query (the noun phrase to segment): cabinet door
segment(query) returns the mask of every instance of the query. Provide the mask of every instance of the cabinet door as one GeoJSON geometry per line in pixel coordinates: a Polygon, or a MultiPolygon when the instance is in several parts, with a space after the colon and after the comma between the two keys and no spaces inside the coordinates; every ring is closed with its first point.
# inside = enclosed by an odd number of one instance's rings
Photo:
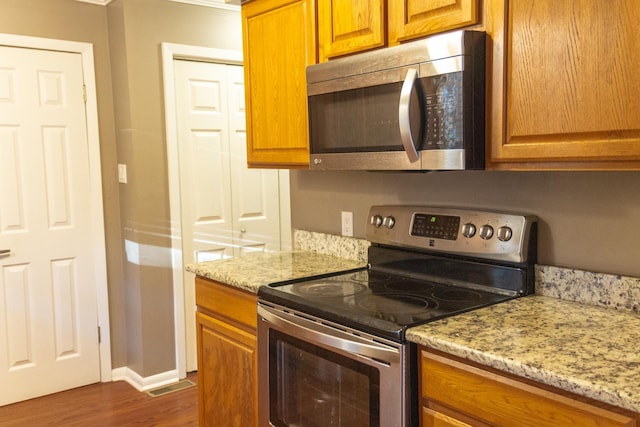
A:
{"type": "Polygon", "coordinates": [[[196,318],[198,345],[198,377],[200,425],[209,426],[217,426],[221,425],[243,427],[257,425],[257,369],[256,340],[255,336],[243,330],[198,312],[196,318]]]}
{"type": "Polygon", "coordinates": [[[339,56],[385,46],[387,44],[386,37],[386,29],[385,0],[320,0],[318,4],[318,35],[320,60],[324,61],[339,56]]]}
{"type": "Polygon", "coordinates": [[[250,167],[294,168],[308,166],[309,159],[308,140],[308,120],[306,86],[306,66],[316,62],[315,13],[315,0],[261,0],[246,3],[242,7],[244,62],[245,74],[245,95],[247,111],[247,160],[250,167]]]}
{"type": "Polygon", "coordinates": [[[604,404],[592,404],[575,399],[569,396],[551,391],[452,359],[423,350],[421,354],[421,392],[423,403],[427,407],[433,403],[461,414],[468,414],[489,425],[505,426],[510,425],[538,427],[583,426],[608,426],[631,427],[636,425],[635,414],[621,409],[606,408],[604,404]]]}
{"type": "Polygon", "coordinates": [[[491,120],[490,125],[490,157],[488,167],[495,169],[637,169],[640,165],[640,81],[636,75],[640,65],[640,38],[638,34],[640,11],[637,0],[602,1],[598,0],[565,1],[547,0],[494,0],[489,10],[488,29],[494,40],[491,120]]]}
{"type": "Polygon", "coordinates": [[[389,24],[389,44],[394,45],[412,39],[471,25],[478,23],[478,0],[398,0],[389,2],[388,6],[389,24]]]}

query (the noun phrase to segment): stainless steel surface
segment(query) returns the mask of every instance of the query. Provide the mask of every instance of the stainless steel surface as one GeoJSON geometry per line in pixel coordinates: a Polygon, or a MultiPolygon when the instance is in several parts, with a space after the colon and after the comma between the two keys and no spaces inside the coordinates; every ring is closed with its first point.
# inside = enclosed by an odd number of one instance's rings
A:
{"type": "Polygon", "coordinates": [[[464,56],[457,56],[428,62],[424,62],[420,64],[419,71],[419,77],[426,77],[439,75],[461,71],[464,69],[464,56]]]}
{"type": "MultiPolygon", "coordinates": [[[[463,30],[450,33],[432,36],[424,39],[407,43],[389,48],[376,50],[346,57],[314,65],[307,68],[307,82],[311,84],[324,81],[345,78],[351,76],[359,76],[385,70],[389,70],[410,65],[463,55],[465,50],[463,30]]],[[[395,81],[401,81],[407,73],[405,72],[395,81]]]]}
{"type": "Polygon", "coordinates": [[[410,112],[409,108],[411,99],[411,95],[414,89],[418,72],[414,68],[410,68],[407,72],[401,89],[398,116],[399,116],[398,123],[400,132],[400,136],[402,144],[410,162],[417,162],[419,158],[413,138],[411,133],[410,112]]]}
{"type": "MultiPolygon", "coordinates": [[[[408,69],[416,67],[414,66],[406,66],[386,70],[382,70],[362,75],[354,75],[322,81],[315,82],[307,85],[307,95],[310,96],[353,89],[400,82],[405,78],[408,69]]],[[[321,63],[323,64],[314,65],[307,68],[307,73],[309,73],[309,68],[328,63],[321,63]]]]}
{"type": "Polygon", "coordinates": [[[412,248],[425,249],[432,251],[517,263],[522,263],[528,261],[528,244],[532,225],[538,219],[534,216],[500,212],[424,206],[373,206],[370,210],[369,218],[379,217],[384,218],[393,217],[395,224],[392,228],[384,227],[376,227],[371,219],[366,226],[366,239],[375,243],[412,248]],[[414,219],[417,214],[455,216],[460,218],[460,226],[455,240],[444,239],[411,235],[414,219]],[[509,239],[502,240],[496,237],[493,231],[502,227],[508,227],[512,232],[505,231],[500,232],[503,238],[510,234],[509,239]],[[478,233],[471,233],[471,229],[478,230],[478,233]]]}
{"type": "Polygon", "coordinates": [[[380,397],[380,426],[389,426],[408,427],[409,407],[411,403],[409,396],[408,359],[408,344],[400,344],[350,329],[323,319],[270,303],[258,302],[258,357],[259,425],[264,426],[272,425],[270,419],[269,386],[273,383],[269,376],[269,333],[274,330],[289,336],[300,339],[363,364],[373,367],[379,371],[380,397]],[[366,348],[378,348],[380,357],[373,358],[352,352],[350,348],[362,348],[362,342],[367,342],[366,348]],[[334,336],[338,341],[325,341],[327,336],[334,336]]]}
{"type": "Polygon", "coordinates": [[[427,171],[477,169],[484,169],[484,135],[485,49],[486,33],[465,30],[438,35],[396,46],[353,55],[307,67],[307,91],[309,99],[310,137],[310,170],[423,170],[427,171]],[[436,89],[441,81],[465,81],[455,90],[436,89]],[[372,137],[363,129],[381,129],[383,138],[372,137]],[[356,126],[340,118],[352,116],[358,121],[356,126]],[[374,113],[361,106],[379,105],[380,108],[369,107],[374,113]],[[456,73],[452,80],[447,80],[450,73],[456,73]]]}
{"type": "Polygon", "coordinates": [[[396,344],[392,347],[380,344],[378,339],[365,339],[358,335],[338,330],[329,329],[321,322],[298,316],[290,316],[285,313],[280,313],[275,308],[260,304],[257,309],[258,315],[282,331],[288,333],[297,329],[297,336],[309,342],[316,344],[320,343],[326,346],[359,356],[368,358],[375,362],[380,361],[387,363],[399,362],[399,352],[396,344]]]}
{"type": "Polygon", "coordinates": [[[406,170],[420,170],[420,162],[411,162],[404,151],[382,151],[384,152],[366,153],[334,153],[312,154],[310,168],[316,170],[376,170],[383,169],[406,170]]]}
{"type": "Polygon", "coordinates": [[[421,150],[417,152],[420,158],[418,162],[411,162],[404,151],[365,153],[333,153],[313,154],[311,157],[312,169],[317,170],[428,170],[457,170],[464,169],[465,159],[465,149],[452,149],[448,150],[421,150]]]}
{"type": "Polygon", "coordinates": [[[421,162],[421,169],[426,170],[458,170],[465,169],[465,149],[447,149],[443,150],[420,150],[421,162]]]}

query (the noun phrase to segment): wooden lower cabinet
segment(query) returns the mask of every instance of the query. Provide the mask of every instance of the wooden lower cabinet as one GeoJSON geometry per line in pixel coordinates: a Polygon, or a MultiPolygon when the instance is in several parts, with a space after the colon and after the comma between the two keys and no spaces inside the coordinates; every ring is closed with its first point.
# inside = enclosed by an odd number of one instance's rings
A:
{"type": "Polygon", "coordinates": [[[437,352],[421,348],[420,375],[421,423],[422,427],[461,426],[533,426],[537,427],[582,426],[638,426],[639,418],[638,414],[565,392],[508,375],[486,368],[437,352]]]}
{"type": "Polygon", "coordinates": [[[256,295],[203,278],[196,277],[196,297],[197,311],[196,315],[198,358],[199,416],[200,426],[232,426],[244,427],[257,425],[257,355],[256,330],[256,295]]]}

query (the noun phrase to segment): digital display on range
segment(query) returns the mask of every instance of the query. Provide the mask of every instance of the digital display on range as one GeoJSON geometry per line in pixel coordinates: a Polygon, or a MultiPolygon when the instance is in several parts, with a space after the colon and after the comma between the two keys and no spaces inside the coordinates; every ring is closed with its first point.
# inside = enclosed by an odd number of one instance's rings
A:
{"type": "Polygon", "coordinates": [[[450,240],[457,240],[460,222],[460,217],[440,215],[416,213],[414,215],[411,233],[412,236],[435,238],[450,240]]]}

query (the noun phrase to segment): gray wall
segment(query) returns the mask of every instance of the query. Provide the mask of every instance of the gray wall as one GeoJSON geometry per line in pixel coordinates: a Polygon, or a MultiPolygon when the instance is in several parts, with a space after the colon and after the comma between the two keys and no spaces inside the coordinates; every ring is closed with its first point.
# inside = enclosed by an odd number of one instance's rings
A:
{"type": "Polygon", "coordinates": [[[128,183],[120,186],[120,218],[127,247],[139,251],[139,258],[125,252],[124,273],[124,291],[119,305],[124,307],[126,328],[126,342],[126,366],[144,377],[175,369],[173,286],[170,252],[172,235],[170,221],[163,95],[161,42],[242,51],[240,12],[159,0],[115,0],[107,5],[110,40],[118,162],[127,164],[128,183]]]}
{"type": "Polygon", "coordinates": [[[169,209],[161,59],[161,42],[234,50],[242,50],[241,23],[239,12],[160,0],[113,0],[107,7],[73,0],[0,0],[0,32],[5,33],[92,43],[94,48],[100,134],[110,316],[113,368],[128,367],[144,377],[175,369],[175,355],[173,313],[173,287],[169,255],[171,228],[169,222],[169,209]],[[141,249],[141,257],[147,257],[151,262],[131,263],[125,250],[125,240],[141,249]],[[126,163],[128,167],[128,185],[118,184],[117,163],[126,163]]]}
{"type": "Polygon", "coordinates": [[[369,206],[376,204],[410,204],[444,206],[467,206],[535,214],[540,218],[538,262],[543,264],[640,277],[640,172],[502,172],[480,171],[423,173],[401,173],[322,171],[291,171],[292,227],[296,228],[340,235],[340,211],[345,210],[354,212],[354,232],[357,237],[363,237],[369,206]]]}

